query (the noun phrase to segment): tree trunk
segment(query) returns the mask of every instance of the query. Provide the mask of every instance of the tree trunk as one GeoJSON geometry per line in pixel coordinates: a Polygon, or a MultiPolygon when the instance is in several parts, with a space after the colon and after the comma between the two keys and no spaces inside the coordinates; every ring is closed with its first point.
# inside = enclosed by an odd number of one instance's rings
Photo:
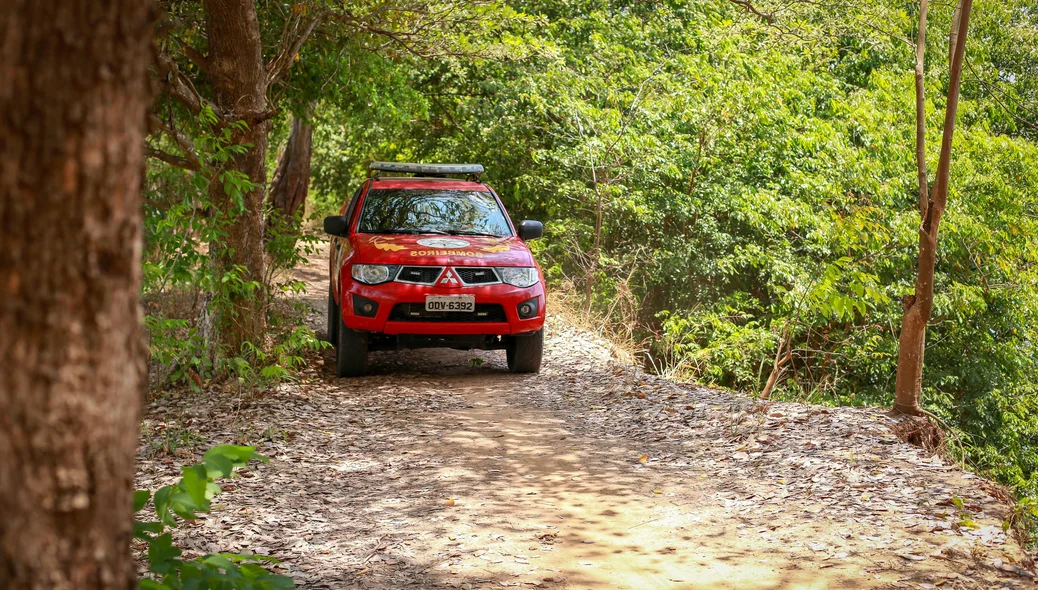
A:
{"type": "Polygon", "coordinates": [[[913,415],[922,414],[921,399],[921,389],[927,325],[931,317],[933,303],[936,254],[939,224],[946,206],[950,173],[950,159],[961,81],[961,76],[972,0],[962,0],[958,8],[959,22],[953,25],[955,33],[955,44],[951,62],[948,100],[936,181],[925,210],[919,232],[919,252],[915,295],[905,298],[896,381],[894,410],[913,415]]]}
{"type": "MultiPolygon", "coordinates": [[[[228,194],[222,181],[210,183],[210,197],[218,212],[230,216],[226,237],[210,245],[214,263],[222,273],[240,269],[244,274],[243,281],[264,281],[263,210],[266,180],[265,160],[270,116],[266,108],[267,73],[262,57],[261,37],[254,0],[204,0],[204,6],[209,47],[208,61],[215,104],[232,119],[246,122],[249,129],[232,133],[234,143],[252,145],[245,152],[234,156],[225,164],[225,170],[243,173],[257,187],[241,195],[241,209],[236,202],[235,195],[228,194]]],[[[238,354],[245,342],[261,343],[265,326],[266,297],[264,293],[235,290],[229,293],[228,309],[217,309],[217,329],[222,342],[232,354],[238,354]]]]}
{"type": "Polygon", "coordinates": [[[145,0],[9,0],[0,11],[0,203],[0,503],[0,588],[82,590],[137,587],[130,552],[134,466],[140,406],[146,379],[139,301],[142,222],[140,191],[144,164],[142,152],[150,95],[147,71],[151,56],[152,2],[145,0]]]}
{"type": "Polygon", "coordinates": [[[791,343],[792,333],[792,329],[789,323],[787,323],[779,340],[779,343],[773,363],[773,368],[769,375],[764,387],[758,397],[765,400],[770,399],[771,394],[780,381],[785,375],[788,369],[786,365],[792,361],[792,348],[791,343]]]}
{"type": "Polygon", "coordinates": [[[297,218],[301,218],[305,211],[305,204],[310,178],[312,150],[312,126],[308,119],[309,112],[302,117],[294,117],[286,146],[272,179],[268,202],[271,209],[275,213],[268,221],[268,227],[280,221],[285,223],[285,229],[290,229],[298,225],[297,218]]]}
{"type": "Polygon", "coordinates": [[[920,0],[919,28],[916,47],[915,82],[916,112],[916,151],[920,216],[925,216],[929,200],[927,165],[926,160],[926,148],[925,77],[925,50],[928,7],[928,0],[920,0]]]}
{"type": "Polygon", "coordinates": [[[585,314],[590,314],[593,304],[593,290],[597,279],[596,275],[599,266],[603,218],[603,199],[600,186],[596,178],[594,168],[592,168],[593,180],[596,197],[596,211],[593,246],[590,255],[591,259],[587,274],[587,279],[585,287],[585,314]]]}

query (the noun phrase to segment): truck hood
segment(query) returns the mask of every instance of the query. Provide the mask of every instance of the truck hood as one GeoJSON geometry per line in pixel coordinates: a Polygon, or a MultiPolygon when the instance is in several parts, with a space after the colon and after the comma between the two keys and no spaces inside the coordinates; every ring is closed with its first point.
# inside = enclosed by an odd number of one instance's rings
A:
{"type": "Polygon", "coordinates": [[[526,244],[517,237],[448,236],[430,235],[368,234],[353,234],[355,251],[354,262],[373,264],[399,264],[469,266],[534,266],[534,260],[526,244]]]}

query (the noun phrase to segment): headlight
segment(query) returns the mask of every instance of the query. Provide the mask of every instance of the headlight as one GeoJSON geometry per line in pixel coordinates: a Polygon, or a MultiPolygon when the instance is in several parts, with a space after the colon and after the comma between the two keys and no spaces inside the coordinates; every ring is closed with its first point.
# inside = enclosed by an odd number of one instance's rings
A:
{"type": "Polygon", "coordinates": [[[383,283],[393,279],[398,267],[395,265],[380,265],[352,264],[351,274],[354,279],[362,283],[373,285],[383,283]]]}
{"type": "Polygon", "coordinates": [[[530,267],[497,267],[496,270],[502,281],[507,284],[522,288],[529,287],[538,283],[539,279],[536,268],[530,267]]]}

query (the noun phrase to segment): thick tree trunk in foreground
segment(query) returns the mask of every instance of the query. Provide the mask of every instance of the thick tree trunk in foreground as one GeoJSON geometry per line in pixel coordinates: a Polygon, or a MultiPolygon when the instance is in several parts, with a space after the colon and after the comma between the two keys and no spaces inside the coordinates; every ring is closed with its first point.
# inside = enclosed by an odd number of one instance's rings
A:
{"type": "Polygon", "coordinates": [[[301,217],[305,211],[305,202],[310,181],[313,127],[306,118],[294,117],[286,146],[273,177],[268,202],[272,210],[283,220],[291,224],[296,217],[301,217]]]}
{"type": "MultiPolygon", "coordinates": [[[[263,61],[260,32],[254,0],[204,0],[204,6],[209,46],[208,60],[215,104],[232,119],[248,123],[248,131],[234,133],[234,142],[252,145],[247,151],[231,158],[225,168],[245,174],[258,187],[242,195],[244,210],[238,213],[234,198],[224,190],[224,183],[214,181],[210,186],[210,198],[219,212],[230,215],[226,238],[210,245],[214,262],[222,272],[238,267],[244,270],[243,280],[262,282],[264,278],[263,211],[266,180],[265,162],[270,115],[266,111],[267,72],[263,61]]],[[[265,296],[260,293],[238,293],[231,296],[231,309],[218,310],[217,325],[222,344],[228,345],[230,354],[238,354],[244,342],[261,343],[265,325],[265,296]]]]}
{"type": "Polygon", "coordinates": [[[144,345],[139,313],[142,149],[149,98],[147,69],[151,58],[152,4],[149,0],[8,0],[0,14],[0,368],[0,588],[81,590],[136,587],[129,546],[132,520],[132,489],[139,411],[144,383],[144,345]]]}
{"type": "Polygon", "coordinates": [[[894,410],[916,416],[923,413],[921,406],[921,389],[927,325],[932,313],[937,242],[940,221],[946,206],[950,173],[951,150],[958,102],[961,84],[961,75],[972,0],[962,0],[958,8],[959,22],[953,25],[955,41],[951,64],[947,107],[936,181],[929,200],[926,204],[919,232],[919,251],[915,294],[904,301],[905,312],[903,316],[896,381],[894,410]]]}

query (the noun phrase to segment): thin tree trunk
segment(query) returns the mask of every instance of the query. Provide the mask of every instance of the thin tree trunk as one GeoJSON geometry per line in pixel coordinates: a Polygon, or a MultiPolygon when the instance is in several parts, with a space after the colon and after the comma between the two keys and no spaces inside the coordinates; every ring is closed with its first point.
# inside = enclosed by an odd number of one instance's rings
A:
{"type": "Polygon", "coordinates": [[[284,152],[274,173],[268,198],[268,205],[275,213],[268,221],[268,225],[276,223],[280,220],[286,224],[285,229],[292,229],[305,212],[305,205],[310,179],[311,168],[313,128],[308,119],[309,111],[302,117],[293,117],[291,128],[284,152]]]}
{"type": "Polygon", "coordinates": [[[954,59],[954,55],[960,28],[960,19],[963,6],[959,2],[956,6],[953,13],[949,35],[948,56],[948,63],[951,64],[954,59]]]}
{"type": "Polygon", "coordinates": [[[142,153],[150,95],[147,71],[151,56],[152,2],[143,0],[7,0],[0,16],[0,325],[0,588],[61,590],[126,589],[137,587],[130,552],[133,476],[140,406],[146,379],[139,301],[142,222],[140,191],[144,164],[142,153]]]}
{"type": "MultiPolygon", "coordinates": [[[[258,187],[242,195],[243,212],[238,213],[234,196],[225,192],[223,182],[210,183],[210,199],[222,214],[232,213],[226,237],[211,244],[211,251],[218,269],[223,272],[238,268],[245,270],[243,280],[262,282],[265,275],[263,240],[264,223],[263,212],[266,178],[265,161],[269,128],[266,96],[267,74],[263,60],[260,32],[254,0],[204,0],[209,49],[208,60],[215,104],[235,119],[245,121],[249,127],[245,132],[235,131],[232,139],[238,144],[252,144],[245,152],[234,156],[226,164],[226,169],[243,173],[258,187]]],[[[266,296],[262,293],[235,292],[230,294],[229,309],[218,309],[216,319],[219,336],[231,354],[238,354],[244,342],[261,343],[264,331],[266,296]]]]}
{"type": "Polygon", "coordinates": [[[920,0],[920,7],[919,28],[916,46],[915,83],[916,111],[916,153],[919,189],[919,208],[921,217],[926,215],[929,200],[926,155],[925,68],[925,51],[928,5],[928,0],[920,0]]]}
{"type": "Polygon", "coordinates": [[[773,364],[773,368],[764,387],[758,397],[765,400],[770,399],[772,392],[788,369],[787,364],[792,361],[792,348],[791,343],[792,329],[789,323],[787,323],[780,338],[773,364]]]}
{"type": "Polygon", "coordinates": [[[894,410],[907,414],[918,415],[923,413],[921,405],[922,374],[925,349],[926,329],[932,313],[937,241],[940,221],[946,206],[950,173],[951,152],[957,108],[961,85],[961,78],[972,0],[962,0],[958,8],[959,20],[955,29],[957,33],[951,64],[948,100],[936,181],[919,230],[919,252],[915,295],[905,298],[895,390],[894,410]]]}
{"type": "Polygon", "coordinates": [[[594,240],[591,255],[591,262],[588,271],[588,276],[585,288],[585,313],[589,314],[592,308],[593,300],[593,289],[596,282],[596,278],[600,257],[601,240],[603,219],[603,198],[601,192],[601,188],[597,180],[594,168],[592,166],[593,183],[596,196],[596,211],[594,235],[594,240]]]}

